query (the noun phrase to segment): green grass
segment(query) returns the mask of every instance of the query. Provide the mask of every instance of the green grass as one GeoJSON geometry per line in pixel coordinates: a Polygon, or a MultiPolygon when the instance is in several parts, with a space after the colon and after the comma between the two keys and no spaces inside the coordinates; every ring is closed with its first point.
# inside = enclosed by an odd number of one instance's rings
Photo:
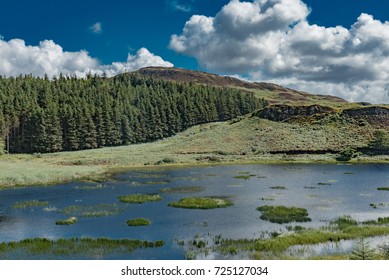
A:
{"type": "Polygon", "coordinates": [[[72,216],[86,217],[87,218],[94,217],[98,217],[111,216],[116,215],[123,211],[124,211],[124,207],[118,205],[114,203],[115,204],[108,204],[86,205],[73,205],[65,207],[62,211],[65,215],[72,216]]]}
{"type": "Polygon", "coordinates": [[[56,221],[56,223],[54,224],[59,225],[70,225],[74,224],[78,222],[78,219],[75,217],[71,217],[65,220],[60,220],[56,221]]]}
{"type": "Polygon", "coordinates": [[[168,206],[179,208],[196,209],[204,209],[224,208],[233,205],[233,203],[232,202],[228,200],[223,198],[207,197],[186,197],[188,198],[183,198],[178,201],[169,203],[168,206]]]}
{"type": "Polygon", "coordinates": [[[308,217],[308,213],[306,209],[302,208],[294,207],[276,206],[271,206],[265,205],[257,208],[257,210],[263,214],[259,217],[263,220],[266,220],[271,222],[280,224],[284,223],[297,222],[308,222],[312,219],[308,217]]]}
{"type": "Polygon", "coordinates": [[[140,204],[148,202],[153,202],[162,200],[162,197],[158,194],[129,194],[131,195],[126,195],[120,196],[117,198],[120,202],[129,203],[140,204]]]}
{"type": "Polygon", "coordinates": [[[49,205],[48,201],[43,201],[33,200],[29,200],[31,201],[27,201],[15,202],[17,203],[13,204],[13,208],[18,209],[22,209],[32,207],[42,207],[47,206],[49,205]]]}
{"type": "Polygon", "coordinates": [[[377,190],[382,191],[389,191],[389,187],[381,187],[377,188],[377,190]]]}
{"type": "Polygon", "coordinates": [[[163,246],[165,242],[162,239],[155,242],[138,240],[124,239],[119,239],[99,238],[95,239],[91,238],[74,238],[51,240],[44,238],[35,238],[14,242],[4,242],[0,243],[0,259],[81,259],[108,259],[117,256],[128,257],[128,255],[137,249],[159,247],[163,246]]]}
{"type": "Polygon", "coordinates": [[[128,226],[146,226],[151,224],[151,221],[147,219],[143,218],[135,218],[137,219],[127,220],[126,222],[128,226]]]}

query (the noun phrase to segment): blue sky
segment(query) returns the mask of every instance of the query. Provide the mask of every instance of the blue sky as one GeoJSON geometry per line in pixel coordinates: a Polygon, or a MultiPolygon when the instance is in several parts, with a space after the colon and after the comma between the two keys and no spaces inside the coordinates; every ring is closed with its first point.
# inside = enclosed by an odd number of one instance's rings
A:
{"type": "Polygon", "coordinates": [[[70,0],[61,2],[43,0],[38,2],[21,0],[2,3],[0,22],[0,75],[13,76],[22,73],[31,73],[40,77],[44,72],[51,76],[60,73],[82,75],[89,71],[100,74],[104,72],[112,75],[150,65],[173,66],[236,76],[255,81],[267,81],[315,93],[336,95],[354,101],[389,102],[389,22],[389,0],[200,0],[150,0],[136,1],[112,0],[107,2],[70,0]]]}

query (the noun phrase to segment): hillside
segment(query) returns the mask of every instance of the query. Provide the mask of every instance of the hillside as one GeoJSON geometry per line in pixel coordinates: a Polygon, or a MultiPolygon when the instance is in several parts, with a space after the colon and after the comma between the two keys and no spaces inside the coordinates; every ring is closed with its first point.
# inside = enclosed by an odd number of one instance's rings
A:
{"type": "Polygon", "coordinates": [[[159,80],[170,81],[178,83],[192,83],[225,88],[233,88],[255,93],[257,97],[266,99],[270,103],[274,104],[285,103],[316,104],[314,103],[329,104],[337,107],[347,105],[348,102],[338,97],[327,95],[316,95],[283,87],[276,84],[259,82],[261,83],[255,83],[242,80],[232,77],[218,75],[199,71],[195,71],[177,68],[147,67],[134,72],[123,74],[126,75],[135,76],[139,75],[143,77],[159,80]]]}

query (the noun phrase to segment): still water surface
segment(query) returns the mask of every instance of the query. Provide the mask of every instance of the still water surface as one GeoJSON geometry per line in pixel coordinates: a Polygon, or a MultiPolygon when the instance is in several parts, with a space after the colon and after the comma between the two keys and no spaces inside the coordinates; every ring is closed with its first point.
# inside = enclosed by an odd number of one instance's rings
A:
{"type": "Polygon", "coordinates": [[[350,165],[293,164],[289,165],[243,165],[202,167],[133,171],[118,175],[96,187],[97,184],[76,182],[48,187],[33,187],[0,190],[0,242],[21,240],[26,238],[43,237],[52,239],[71,237],[101,237],[138,239],[154,241],[163,239],[166,243],[164,247],[137,251],[129,258],[150,259],[185,259],[184,247],[177,245],[177,240],[190,240],[196,235],[210,236],[221,235],[225,238],[260,238],[264,232],[285,231],[285,224],[281,225],[259,220],[260,213],[255,209],[262,205],[280,205],[302,207],[307,209],[313,222],[305,223],[291,223],[309,227],[319,227],[340,216],[349,215],[360,221],[389,216],[389,191],[380,191],[376,188],[389,186],[389,165],[379,164],[370,164],[350,165]],[[235,205],[222,209],[200,210],[172,208],[166,204],[187,196],[213,196],[229,198],[235,205]],[[77,224],[66,226],[54,225],[57,220],[66,219],[72,216],[62,211],[69,206],[95,206],[102,204],[113,205],[121,211],[112,215],[100,217],[80,217],[77,224]],[[126,204],[118,201],[117,196],[136,193],[160,193],[164,200],[140,204],[126,204]],[[130,227],[126,225],[126,220],[140,217],[150,219],[152,224],[145,227],[130,227]],[[15,203],[30,200],[48,201],[48,205],[38,207],[14,208],[15,203]],[[177,188],[202,187],[201,191],[190,193],[172,193],[160,192],[164,188],[177,188]],[[376,204],[378,208],[373,208],[370,204],[376,204]]]}

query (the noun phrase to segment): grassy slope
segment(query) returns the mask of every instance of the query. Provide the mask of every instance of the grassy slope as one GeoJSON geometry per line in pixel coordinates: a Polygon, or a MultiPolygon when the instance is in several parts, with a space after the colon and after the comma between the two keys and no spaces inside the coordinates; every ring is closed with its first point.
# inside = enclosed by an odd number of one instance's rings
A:
{"type": "Polygon", "coordinates": [[[261,161],[259,162],[296,161],[334,161],[334,155],[307,155],[285,156],[281,151],[300,150],[340,150],[346,146],[361,147],[367,145],[372,129],[367,126],[360,127],[352,124],[345,125],[337,122],[318,123],[312,122],[295,123],[275,122],[254,117],[246,117],[236,121],[206,124],[193,127],[173,137],[156,142],[126,146],[82,151],[32,155],[9,155],[0,157],[0,187],[5,187],[36,184],[45,185],[56,182],[90,178],[95,178],[118,169],[132,167],[150,167],[160,161],[166,159],[174,165],[191,165],[209,163],[234,163],[261,161]],[[274,155],[268,155],[273,151],[278,151],[282,154],[274,155]]]}

